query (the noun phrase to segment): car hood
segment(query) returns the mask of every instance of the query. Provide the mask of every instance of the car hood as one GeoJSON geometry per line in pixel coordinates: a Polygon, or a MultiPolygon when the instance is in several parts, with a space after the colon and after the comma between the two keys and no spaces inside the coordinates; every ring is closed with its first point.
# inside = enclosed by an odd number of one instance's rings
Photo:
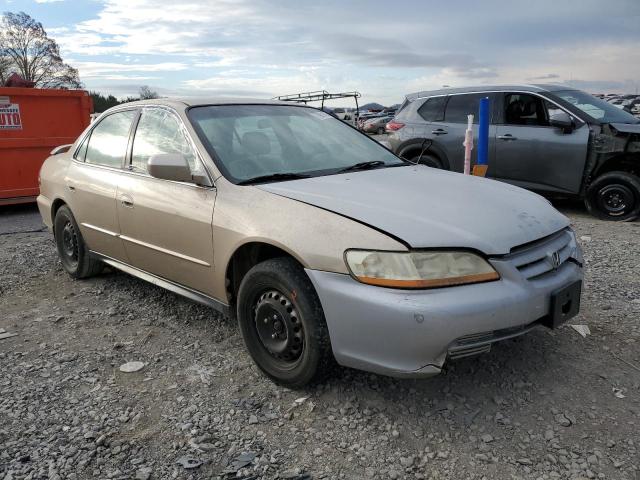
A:
{"type": "Polygon", "coordinates": [[[256,186],[265,191],[322,208],[371,226],[399,239],[412,248],[445,247],[470,248],[492,255],[506,254],[514,247],[545,237],[567,226],[570,222],[546,200],[538,195],[513,186],[492,180],[418,166],[407,166],[371,170],[267,184],[256,186]]]}
{"type": "Polygon", "coordinates": [[[640,133],[640,124],[615,123],[610,123],[610,124],[613,128],[619,132],[626,133],[640,133]]]}

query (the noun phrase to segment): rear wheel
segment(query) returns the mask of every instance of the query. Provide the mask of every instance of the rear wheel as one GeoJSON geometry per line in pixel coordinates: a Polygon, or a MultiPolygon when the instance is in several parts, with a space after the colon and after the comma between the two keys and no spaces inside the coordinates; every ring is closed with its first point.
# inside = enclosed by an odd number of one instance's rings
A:
{"type": "Polygon", "coordinates": [[[65,205],[58,209],[55,216],[54,223],[54,235],[58,254],[64,269],[70,275],[75,278],[84,278],[99,274],[103,267],[103,263],[92,257],[87,248],[77,224],[69,208],[65,205]]]}
{"type": "Polygon", "coordinates": [[[325,320],[321,305],[312,284],[299,264],[292,259],[283,257],[267,260],[253,267],[244,277],[239,288],[237,311],[240,329],[246,346],[251,356],[257,365],[265,374],[278,383],[291,387],[301,387],[319,378],[328,371],[333,359],[325,320]]]}
{"type": "Polygon", "coordinates": [[[605,220],[622,221],[629,221],[637,218],[640,214],[640,178],[627,172],[617,171],[613,171],[604,174],[594,180],[588,189],[585,203],[589,212],[594,215],[605,220]]]}

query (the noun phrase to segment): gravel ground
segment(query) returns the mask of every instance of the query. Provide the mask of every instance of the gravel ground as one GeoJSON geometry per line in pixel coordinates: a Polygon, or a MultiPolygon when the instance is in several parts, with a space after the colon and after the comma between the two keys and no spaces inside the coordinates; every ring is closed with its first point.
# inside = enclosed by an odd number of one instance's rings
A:
{"type": "Polygon", "coordinates": [[[0,479],[145,479],[256,478],[513,479],[596,478],[640,480],[640,223],[604,223],[589,217],[577,207],[558,205],[571,217],[584,245],[587,267],[582,313],[570,323],[589,325],[592,334],[584,338],[567,325],[555,331],[537,330],[526,336],[496,345],[489,354],[452,363],[442,376],[420,381],[399,380],[343,369],[323,384],[297,392],[279,387],[264,378],[248,358],[235,325],[210,310],[124,274],[110,271],[88,281],[72,281],[61,269],[50,234],[43,231],[34,207],[5,207],[0,212],[0,328],[18,335],[0,340],[0,479]],[[118,367],[132,360],[146,363],[142,371],[124,374],[118,367]]]}

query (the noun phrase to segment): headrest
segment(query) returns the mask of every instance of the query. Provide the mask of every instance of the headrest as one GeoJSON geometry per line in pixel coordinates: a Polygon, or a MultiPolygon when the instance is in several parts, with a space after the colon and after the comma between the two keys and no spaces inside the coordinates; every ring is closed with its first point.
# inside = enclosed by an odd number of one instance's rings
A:
{"type": "Polygon", "coordinates": [[[252,131],[254,132],[247,132],[242,135],[242,140],[241,142],[244,148],[245,148],[251,153],[255,155],[264,155],[270,153],[270,142],[268,136],[261,132],[252,131]]]}
{"type": "Polygon", "coordinates": [[[532,115],[536,113],[537,107],[536,101],[532,99],[524,103],[523,112],[522,111],[522,116],[528,116],[532,115]]]}

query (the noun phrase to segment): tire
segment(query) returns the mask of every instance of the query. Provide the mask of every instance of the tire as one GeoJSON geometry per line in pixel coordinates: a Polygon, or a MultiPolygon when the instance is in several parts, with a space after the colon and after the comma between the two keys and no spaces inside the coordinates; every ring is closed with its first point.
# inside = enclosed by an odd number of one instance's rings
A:
{"type": "Polygon", "coordinates": [[[327,328],[321,304],[313,286],[301,266],[291,258],[282,257],[267,260],[254,266],[245,276],[240,285],[237,304],[237,316],[240,328],[247,350],[258,367],[270,378],[277,383],[292,388],[298,388],[310,383],[318,381],[329,372],[334,362],[327,328]]]}
{"type": "Polygon", "coordinates": [[[63,267],[68,274],[74,278],[79,279],[85,278],[96,275],[102,271],[103,267],[103,263],[91,256],[89,251],[83,239],[80,231],[73,215],[68,207],[65,205],[58,209],[55,216],[54,223],[54,234],[57,251],[63,267]]]}
{"type": "Polygon", "coordinates": [[[640,216],[640,178],[627,172],[619,171],[612,171],[597,177],[588,188],[585,202],[588,212],[601,219],[615,221],[630,221],[640,216]]]}
{"type": "Polygon", "coordinates": [[[427,166],[432,168],[443,169],[443,165],[439,158],[432,154],[424,153],[420,158],[419,153],[409,161],[418,162],[419,157],[420,159],[420,164],[427,166]]]}

